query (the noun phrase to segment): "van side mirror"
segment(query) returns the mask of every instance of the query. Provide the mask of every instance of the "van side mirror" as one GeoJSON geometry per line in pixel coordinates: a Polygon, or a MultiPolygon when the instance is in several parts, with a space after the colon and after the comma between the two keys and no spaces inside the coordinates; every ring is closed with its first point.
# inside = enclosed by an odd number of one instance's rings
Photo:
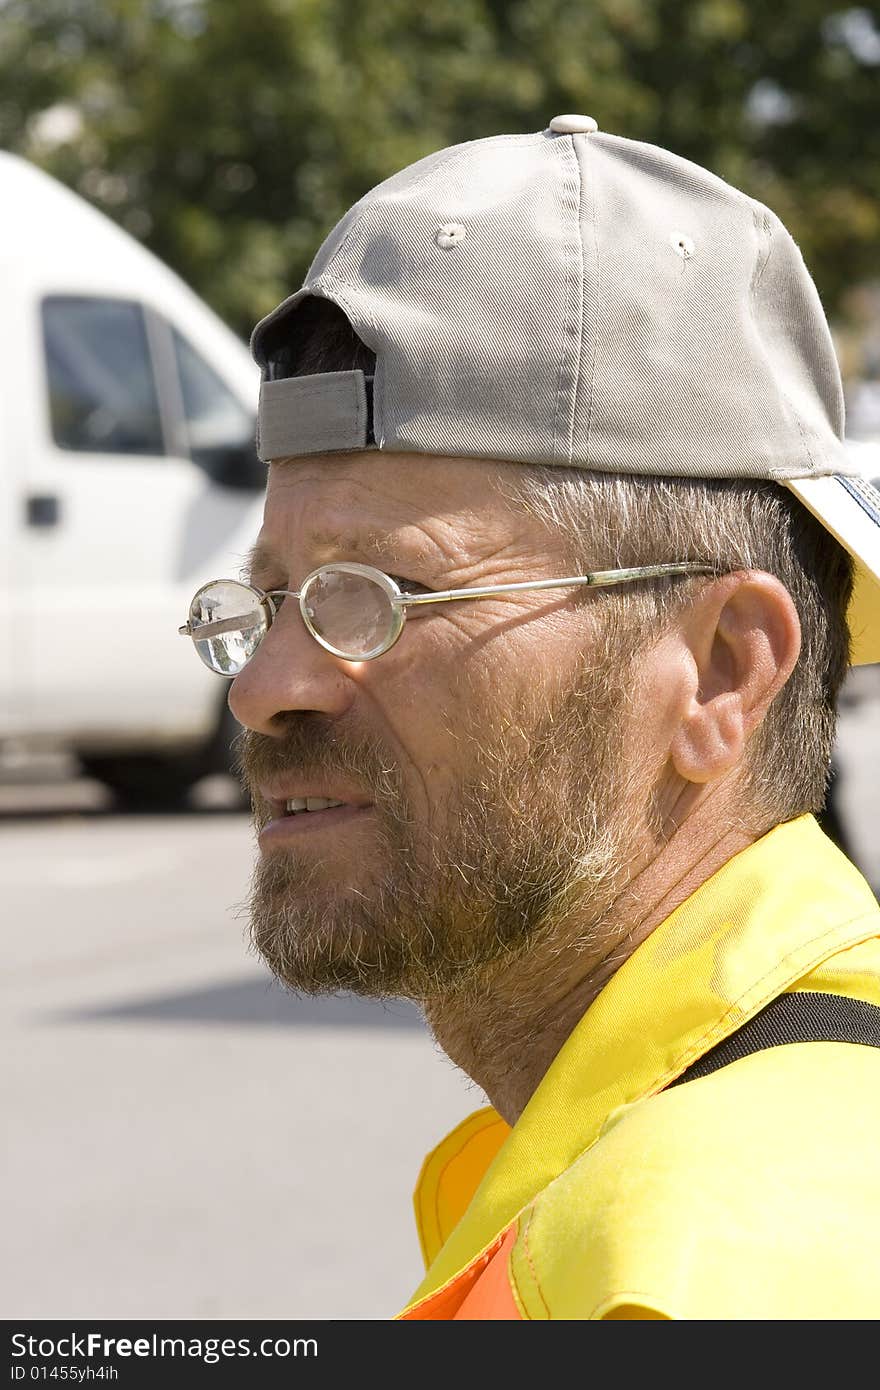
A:
{"type": "Polygon", "coordinates": [[[267,466],[258,457],[253,441],[249,439],[240,443],[211,448],[196,449],[192,451],[193,461],[204,470],[213,481],[219,485],[236,491],[256,492],[265,490],[267,478],[267,466]]]}

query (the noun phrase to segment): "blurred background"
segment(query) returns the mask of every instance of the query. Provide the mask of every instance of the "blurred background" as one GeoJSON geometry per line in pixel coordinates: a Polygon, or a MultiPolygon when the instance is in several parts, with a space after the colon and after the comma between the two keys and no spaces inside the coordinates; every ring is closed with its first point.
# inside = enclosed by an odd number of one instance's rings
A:
{"type": "MultiPolygon", "coordinates": [[[[298,286],[317,246],[343,211],[377,181],[436,148],[479,136],[542,129],[556,112],[589,112],[606,131],[659,144],[710,168],[777,212],[800,244],[829,314],[845,380],[849,446],[864,477],[880,478],[880,30],[875,9],[815,0],[527,0],[358,0],[0,0],[0,728],[0,861],[4,930],[7,1247],[5,1317],[384,1318],[394,1313],[420,1278],[409,1198],[423,1152],[483,1098],[433,1047],[415,1009],[344,999],[304,1002],[282,995],[242,946],[242,912],[254,849],[241,790],[229,766],[235,725],[225,708],[226,685],[204,671],[176,630],[200,581],[238,571],[260,524],[264,475],[252,448],[258,378],[245,343],[255,321],[298,286]]],[[[845,689],[825,825],[876,887],[880,884],[880,667],[853,671],[845,689]]]]}

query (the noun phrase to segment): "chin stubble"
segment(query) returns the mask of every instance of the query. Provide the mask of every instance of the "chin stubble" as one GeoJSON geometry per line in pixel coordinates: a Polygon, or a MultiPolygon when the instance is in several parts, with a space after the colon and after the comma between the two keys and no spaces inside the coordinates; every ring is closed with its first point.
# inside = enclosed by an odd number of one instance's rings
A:
{"type": "Polygon", "coordinates": [[[642,828],[632,778],[633,762],[623,744],[629,693],[626,664],[608,659],[580,670],[578,684],[538,716],[523,709],[508,712],[504,724],[459,739],[458,762],[470,770],[442,810],[442,827],[418,824],[407,799],[400,769],[385,749],[350,726],[308,712],[291,718],[283,740],[245,732],[239,745],[239,767],[251,791],[258,830],[270,816],[255,787],[264,778],[286,772],[319,781],[336,773],[371,795],[370,864],[349,854],[336,863],[286,850],[262,858],[255,867],[248,909],[252,946],[284,985],[305,995],[348,991],[371,997],[407,997],[422,1003],[452,995],[477,997],[493,974],[540,950],[544,961],[581,944],[594,945],[625,882],[632,846],[642,828]]]}

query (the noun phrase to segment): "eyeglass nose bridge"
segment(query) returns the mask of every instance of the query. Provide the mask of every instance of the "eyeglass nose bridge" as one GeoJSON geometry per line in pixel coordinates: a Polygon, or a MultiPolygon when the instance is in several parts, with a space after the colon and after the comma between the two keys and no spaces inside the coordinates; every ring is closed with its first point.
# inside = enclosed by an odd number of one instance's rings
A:
{"type": "MultiPolygon", "coordinates": [[[[235,676],[239,675],[250,665],[263,643],[270,629],[279,615],[280,605],[275,602],[275,596],[288,597],[298,600],[300,596],[299,592],[278,589],[267,591],[262,590],[253,585],[242,583],[241,587],[247,589],[256,596],[266,616],[265,627],[255,642],[253,650],[235,676]]],[[[199,634],[205,636],[219,635],[223,632],[233,632],[240,629],[241,619],[237,617],[223,620],[216,624],[205,625],[212,629],[208,632],[204,627],[200,627],[199,634]]],[[[181,634],[193,636],[189,624],[178,629],[181,634]]],[[[310,635],[314,637],[303,614],[303,620],[310,635]]]]}

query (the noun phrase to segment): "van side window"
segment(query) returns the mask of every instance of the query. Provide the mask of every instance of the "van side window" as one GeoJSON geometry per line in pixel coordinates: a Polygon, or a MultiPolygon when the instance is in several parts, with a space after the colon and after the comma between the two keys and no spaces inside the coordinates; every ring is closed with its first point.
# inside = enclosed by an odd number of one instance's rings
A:
{"type": "Polygon", "coordinates": [[[164,455],[166,451],[142,308],[137,303],[123,300],[72,296],[50,296],[42,304],[43,337],[48,371],[50,417],[54,442],[61,448],[79,451],[144,455],[164,455]]]}
{"type": "Polygon", "coordinates": [[[253,414],[247,410],[206,361],[176,329],[172,330],[191,458],[212,476],[222,480],[223,470],[228,466],[230,451],[238,451],[254,441],[255,423],[253,414]]]}

